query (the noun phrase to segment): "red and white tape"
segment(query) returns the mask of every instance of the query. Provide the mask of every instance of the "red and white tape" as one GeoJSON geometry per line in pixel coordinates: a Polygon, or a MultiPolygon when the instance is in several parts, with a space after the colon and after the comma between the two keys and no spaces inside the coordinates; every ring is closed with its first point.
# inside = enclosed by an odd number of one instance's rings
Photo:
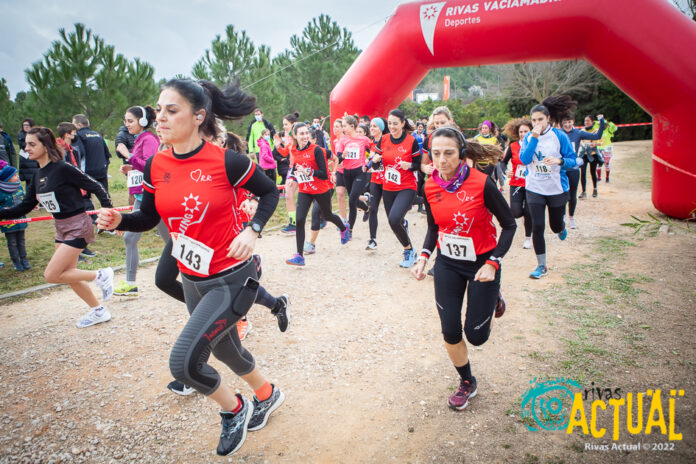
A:
{"type": "MultiPolygon", "coordinates": [[[[50,220],[54,219],[53,216],[39,216],[41,217],[24,218],[20,219],[8,220],[0,221],[0,226],[12,225],[17,224],[35,222],[50,220]]],[[[132,209],[132,206],[126,206],[124,207],[117,207],[112,209],[119,211],[123,211],[132,209]]],[[[97,214],[99,210],[95,210],[91,211],[87,211],[87,214],[92,215],[97,214]]]]}

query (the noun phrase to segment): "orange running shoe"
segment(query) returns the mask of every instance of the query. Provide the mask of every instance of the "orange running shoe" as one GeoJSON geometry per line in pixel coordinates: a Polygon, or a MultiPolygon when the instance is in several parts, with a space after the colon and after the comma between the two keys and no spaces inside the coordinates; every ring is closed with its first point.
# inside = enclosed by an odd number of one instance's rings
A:
{"type": "Polygon", "coordinates": [[[239,320],[237,323],[237,329],[239,338],[241,341],[245,340],[245,339],[252,328],[252,324],[247,320],[249,319],[245,319],[243,320],[239,320]]]}

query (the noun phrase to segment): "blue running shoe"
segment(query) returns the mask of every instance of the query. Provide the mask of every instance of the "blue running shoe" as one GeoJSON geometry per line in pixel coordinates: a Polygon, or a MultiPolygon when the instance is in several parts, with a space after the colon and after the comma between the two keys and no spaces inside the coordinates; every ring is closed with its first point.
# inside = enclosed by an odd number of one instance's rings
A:
{"type": "Polygon", "coordinates": [[[416,254],[414,249],[409,249],[403,251],[404,260],[400,263],[400,267],[405,268],[409,268],[414,265],[414,264],[416,260],[416,254]]]}
{"type": "Polygon", "coordinates": [[[306,241],[304,247],[304,253],[309,255],[310,254],[314,254],[316,251],[316,246],[310,242],[308,241],[306,241]]]}
{"type": "Polygon", "coordinates": [[[281,231],[282,233],[287,234],[295,234],[296,232],[296,226],[293,224],[290,223],[281,229],[281,231]]]}
{"type": "Polygon", "coordinates": [[[562,241],[566,239],[568,233],[566,228],[564,228],[564,230],[558,234],[559,239],[562,241]]]}
{"type": "Polygon", "coordinates": [[[286,263],[290,265],[300,266],[304,266],[305,265],[305,261],[304,257],[298,254],[296,254],[291,258],[286,260],[286,263]]]}
{"type": "Polygon", "coordinates": [[[542,265],[539,265],[535,270],[530,273],[530,278],[539,279],[542,277],[547,275],[547,271],[548,271],[547,267],[542,265]]]}
{"type": "Polygon", "coordinates": [[[346,224],[346,227],[344,231],[340,233],[341,240],[341,244],[343,245],[349,242],[351,238],[350,228],[349,230],[348,224],[346,224]]]}

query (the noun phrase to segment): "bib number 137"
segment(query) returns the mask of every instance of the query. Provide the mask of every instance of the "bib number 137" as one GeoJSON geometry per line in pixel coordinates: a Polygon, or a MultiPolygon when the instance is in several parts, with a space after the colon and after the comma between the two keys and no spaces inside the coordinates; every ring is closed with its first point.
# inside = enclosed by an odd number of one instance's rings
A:
{"type": "Polygon", "coordinates": [[[204,275],[209,275],[209,269],[212,259],[214,251],[213,249],[200,242],[181,234],[172,234],[173,241],[172,256],[178,260],[182,265],[195,272],[204,275]]]}
{"type": "Polygon", "coordinates": [[[452,259],[467,261],[476,261],[476,255],[473,241],[471,237],[466,237],[450,234],[440,234],[440,252],[446,256],[452,259]]]}

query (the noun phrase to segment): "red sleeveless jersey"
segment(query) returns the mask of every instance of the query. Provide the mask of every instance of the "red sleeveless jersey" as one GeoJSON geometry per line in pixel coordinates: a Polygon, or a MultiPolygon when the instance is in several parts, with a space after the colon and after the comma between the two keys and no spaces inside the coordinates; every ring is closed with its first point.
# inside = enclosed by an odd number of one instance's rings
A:
{"type": "Polygon", "coordinates": [[[225,166],[225,149],[216,146],[206,142],[200,151],[187,158],[176,158],[171,149],[157,153],[152,159],[150,170],[150,185],[144,182],[143,187],[155,196],[155,207],[168,228],[173,239],[181,235],[194,240],[211,249],[212,253],[207,274],[190,269],[178,261],[179,270],[184,274],[202,277],[216,274],[231,268],[240,262],[236,259],[227,257],[227,249],[231,242],[243,229],[241,218],[237,211],[242,195],[241,188],[248,180],[254,171],[256,165],[250,161],[247,169],[235,186],[230,185],[225,166]]]}
{"type": "MultiPolygon", "coordinates": [[[[305,177],[298,172],[295,172],[295,177],[299,185],[299,192],[311,194],[320,194],[328,191],[331,187],[331,183],[329,179],[326,180],[314,178],[312,173],[309,177],[305,177]]],[[[296,167],[308,167],[313,171],[319,167],[316,161],[315,154],[315,149],[320,148],[316,145],[310,143],[304,150],[295,149],[293,153],[296,167]]],[[[322,155],[326,160],[326,153],[322,151],[322,155]]],[[[328,165],[327,167],[327,175],[328,173],[328,165]]]]}
{"type": "MultiPolygon", "coordinates": [[[[486,206],[484,200],[484,188],[488,176],[475,169],[470,168],[468,177],[456,192],[450,193],[440,186],[431,177],[425,182],[424,190],[433,217],[438,226],[440,233],[469,237],[473,240],[475,252],[478,255],[489,252],[497,246],[497,230],[492,221],[492,215],[486,206]]],[[[438,239],[438,249],[441,243],[438,239]]]]}
{"type": "Polygon", "coordinates": [[[380,149],[382,156],[382,164],[384,168],[384,178],[383,189],[388,191],[417,190],[417,183],[414,171],[401,169],[399,162],[411,162],[414,156],[419,154],[412,152],[413,144],[417,143],[412,135],[408,134],[404,137],[404,140],[397,144],[392,143],[390,133],[382,136],[380,145],[380,149]]]}
{"type": "Polygon", "coordinates": [[[510,144],[510,149],[512,154],[511,158],[512,166],[512,173],[509,184],[512,186],[525,187],[526,167],[521,161],[519,156],[521,148],[518,140],[510,144]]]}

